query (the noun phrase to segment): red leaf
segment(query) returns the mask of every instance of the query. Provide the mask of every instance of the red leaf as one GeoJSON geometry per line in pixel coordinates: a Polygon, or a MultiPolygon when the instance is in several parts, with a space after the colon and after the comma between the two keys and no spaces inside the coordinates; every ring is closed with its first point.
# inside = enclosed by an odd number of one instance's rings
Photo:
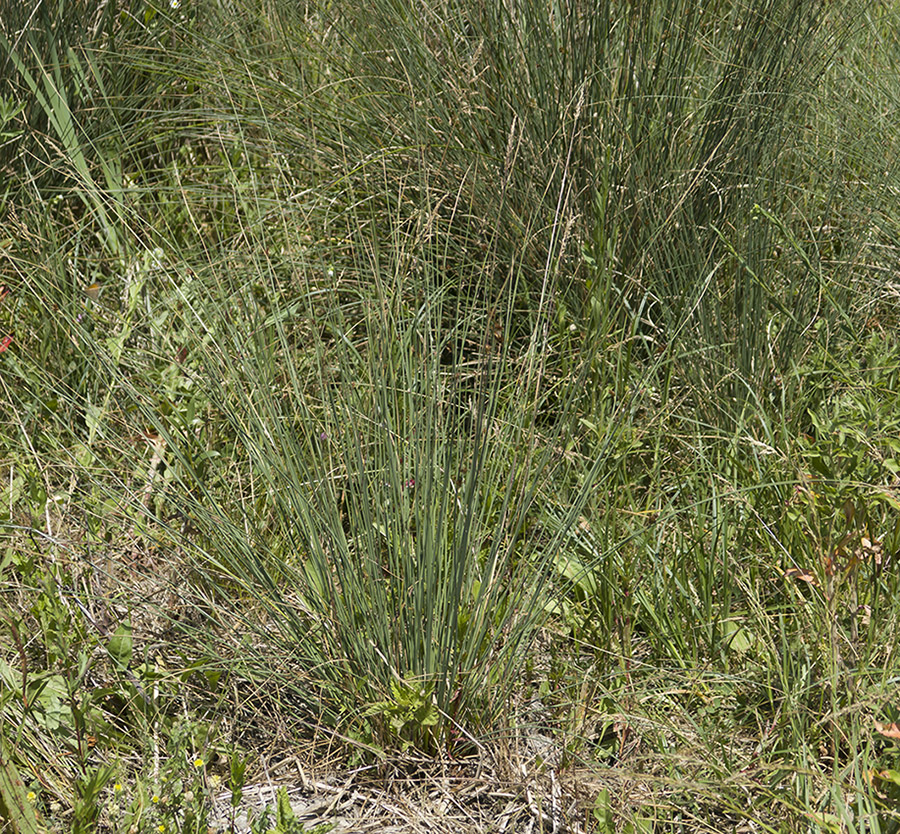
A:
{"type": "Polygon", "coordinates": [[[900,739],[900,727],[898,727],[897,723],[893,723],[886,725],[876,721],[875,726],[876,731],[887,738],[896,739],[900,739]]]}
{"type": "Polygon", "coordinates": [[[792,578],[815,585],[819,585],[815,576],[810,572],[797,568],[792,567],[782,573],[785,579],[792,578]]]}

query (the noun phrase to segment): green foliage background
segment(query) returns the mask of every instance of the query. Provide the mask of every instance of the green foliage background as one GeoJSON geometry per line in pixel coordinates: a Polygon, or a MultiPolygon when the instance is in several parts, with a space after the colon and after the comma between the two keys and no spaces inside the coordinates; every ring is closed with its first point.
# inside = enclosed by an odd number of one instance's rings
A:
{"type": "Polygon", "coordinates": [[[435,760],[527,750],[535,738],[551,738],[556,758],[531,756],[530,765],[643,775],[651,788],[640,797],[598,795],[592,818],[600,830],[897,830],[897,748],[886,732],[897,718],[895,667],[900,440],[897,419],[896,9],[890,4],[810,0],[411,2],[77,2],[66,5],[0,3],[0,339],[0,524],[2,528],[2,798],[23,831],[40,819],[61,830],[202,829],[214,775],[240,794],[247,753],[271,743],[260,716],[275,713],[314,762],[327,750],[388,768],[414,754],[435,760]],[[181,786],[158,803],[162,776],[181,786]]]}

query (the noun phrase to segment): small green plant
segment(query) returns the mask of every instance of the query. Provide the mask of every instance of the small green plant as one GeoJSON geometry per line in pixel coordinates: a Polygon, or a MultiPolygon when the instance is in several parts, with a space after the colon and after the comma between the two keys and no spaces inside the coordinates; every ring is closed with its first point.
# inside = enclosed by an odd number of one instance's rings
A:
{"type": "Polygon", "coordinates": [[[322,823],[310,829],[306,829],[301,821],[296,816],[290,804],[289,798],[286,788],[280,787],[277,793],[273,811],[268,806],[260,812],[258,816],[250,820],[250,829],[253,834],[327,834],[334,826],[329,823],[322,823]]]}
{"type": "Polygon", "coordinates": [[[433,737],[434,729],[439,725],[439,713],[434,701],[434,684],[418,684],[414,682],[392,681],[390,685],[392,698],[372,704],[363,714],[367,717],[381,716],[387,723],[391,734],[399,743],[402,749],[417,747],[424,749],[433,749],[436,741],[433,737]]]}
{"type": "Polygon", "coordinates": [[[596,834],[645,834],[653,834],[654,828],[654,818],[640,814],[634,815],[626,821],[617,823],[609,791],[605,787],[596,797],[591,812],[596,824],[596,834]]]}
{"type": "Polygon", "coordinates": [[[24,104],[18,103],[10,97],[0,96],[0,144],[16,138],[22,134],[21,128],[14,128],[8,127],[16,117],[20,115],[25,108],[24,104]]]}
{"type": "Polygon", "coordinates": [[[101,804],[99,800],[115,772],[116,767],[109,765],[91,768],[75,782],[75,800],[73,804],[73,817],[72,828],[73,834],[90,834],[96,830],[101,813],[101,804]]]}
{"type": "MultiPolygon", "coordinates": [[[[206,834],[209,828],[212,805],[212,792],[222,781],[219,774],[209,774],[205,755],[197,753],[197,745],[208,746],[211,740],[208,729],[198,722],[180,721],[170,730],[165,758],[161,760],[158,770],[142,770],[126,778],[107,783],[105,815],[114,831],[164,832],[194,834],[206,834]]],[[[231,790],[239,797],[242,788],[234,785],[231,790]]]]}

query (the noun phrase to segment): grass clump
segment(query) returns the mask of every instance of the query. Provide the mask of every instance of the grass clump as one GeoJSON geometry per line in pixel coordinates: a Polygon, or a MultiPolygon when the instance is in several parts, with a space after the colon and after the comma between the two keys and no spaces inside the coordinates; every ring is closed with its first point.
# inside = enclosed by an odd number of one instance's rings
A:
{"type": "MultiPolygon", "coordinates": [[[[897,813],[895,667],[898,440],[893,133],[894,10],[800,1],[629,4],[525,1],[497,4],[86,3],[79,21],[46,10],[0,17],[0,164],[4,172],[0,333],[4,624],[2,644],[2,805],[22,830],[207,830],[220,787],[240,806],[251,759],[263,766],[302,742],[306,769],[354,764],[399,778],[425,762],[490,762],[496,778],[527,780],[521,813],[548,824],[531,791],[544,778],[585,799],[565,822],[571,830],[895,830],[897,813]]],[[[275,806],[283,827],[295,824],[283,797],[275,806]]]]}

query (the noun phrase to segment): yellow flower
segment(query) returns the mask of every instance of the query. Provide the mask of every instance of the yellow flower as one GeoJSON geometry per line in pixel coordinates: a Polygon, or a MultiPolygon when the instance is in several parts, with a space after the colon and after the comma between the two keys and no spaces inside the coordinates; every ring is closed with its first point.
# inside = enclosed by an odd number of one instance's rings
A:
{"type": "Polygon", "coordinates": [[[27,801],[32,804],[36,803],[37,796],[34,791],[29,791],[26,796],[27,801]]]}
{"type": "Polygon", "coordinates": [[[193,763],[194,767],[199,769],[200,768],[204,767],[204,761],[200,758],[196,758],[193,763]]]}
{"type": "Polygon", "coordinates": [[[119,793],[123,790],[123,787],[121,783],[116,782],[114,785],[114,792],[119,793]]]}
{"type": "Polygon", "coordinates": [[[160,796],[156,794],[154,794],[151,799],[151,803],[158,804],[161,800],[160,796]]]}

